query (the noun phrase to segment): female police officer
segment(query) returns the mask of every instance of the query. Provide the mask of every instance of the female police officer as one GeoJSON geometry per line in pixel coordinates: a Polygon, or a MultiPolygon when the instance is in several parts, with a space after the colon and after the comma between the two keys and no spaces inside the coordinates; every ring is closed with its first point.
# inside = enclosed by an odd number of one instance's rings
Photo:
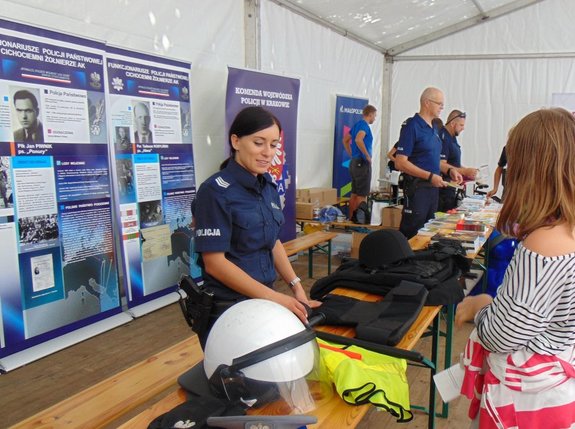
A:
{"type": "MultiPolygon", "coordinates": [[[[211,311],[208,332],[219,315],[233,303],[249,298],[262,298],[274,301],[289,309],[305,323],[307,315],[305,305],[315,307],[320,303],[308,300],[299,279],[296,275],[278,238],[284,219],[276,186],[268,171],[281,139],[281,125],[274,115],[260,107],[248,107],[239,112],[229,129],[229,140],[231,147],[231,157],[223,163],[220,171],[209,178],[200,186],[193,207],[195,219],[195,249],[201,254],[200,263],[204,270],[204,278],[206,289],[214,294],[214,305],[211,311]],[[273,290],[273,284],[276,278],[276,270],[284,281],[290,285],[294,298],[273,290]]],[[[207,332],[199,334],[201,345],[205,343],[207,332]]]]}

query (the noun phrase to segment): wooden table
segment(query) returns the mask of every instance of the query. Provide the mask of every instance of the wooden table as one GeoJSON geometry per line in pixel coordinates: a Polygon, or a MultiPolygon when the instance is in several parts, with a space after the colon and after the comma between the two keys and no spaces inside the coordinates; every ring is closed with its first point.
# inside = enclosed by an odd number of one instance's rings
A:
{"type": "Polygon", "coordinates": [[[329,275],[331,272],[331,263],[332,249],[331,242],[338,234],[333,232],[323,231],[317,231],[309,234],[305,234],[287,242],[283,243],[284,248],[288,256],[294,255],[302,251],[308,250],[308,276],[313,279],[313,258],[314,252],[318,251],[327,254],[328,270],[329,275]]]}
{"type": "Polygon", "coordinates": [[[299,224],[302,231],[305,224],[321,225],[332,228],[349,229],[351,228],[373,230],[386,229],[392,228],[388,226],[377,225],[363,224],[359,224],[352,222],[348,220],[341,222],[336,221],[330,222],[322,223],[317,220],[304,219],[296,218],[296,224],[299,224]]]}
{"type": "MultiPolygon", "coordinates": [[[[432,378],[436,371],[438,360],[439,339],[441,335],[439,325],[441,306],[424,306],[419,315],[402,340],[397,344],[396,348],[404,350],[412,350],[420,339],[431,327],[432,341],[432,348],[430,360],[430,377],[428,415],[428,428],[434,429],[435,425],[435,411],[436,391],[432,378]]],[[[318,423],[310,427],[328,429],[357,426],[369,409],[369,405],[353,406],[346,403],[335,393],[330,400],[310,413],[318,418],[318,423]]],[[[120,429],[139,429],[148,425],[155,417],[168,411],[187,400],[186,392],[180,388],[178,390],[168,395],[121,426],[120,429]]],[[[332,292],[367,301],[373,301],[382,300],[381,296],[360,291],[345,289],[336,289],[332,292]]],[[[335,326],[320,326],[317,330],[352,339],[355,335],[355,329],[351,327],[335,326]]],[[[417,236],[408,241],[414,250],[419,250],[427,247],[431,237],[417,236]]],[[[453,319],[453,306],[448,306],[446,338],[446,352],[451,349],[451,323],[453,319]]],[[[248,414],[274,414],[273,404],[258,410],[251,410],[248,414]]],[[[445,359],[446,363],[451,361],[451,357],[446,354],[445,359]]],[[[446,417],[446,409],[442,415],[446,417]]]]}
{"type": "MultiPolygon", "coordinates": [[[[435,425],[435,413],[436,391],[433,381],[437,366],[440,333],[439,328],[439,316],[442,306],[424,306],[417,318],[403,338],[394,348],[411,351],[431,325],[432,343],[431,360],[427,360],[430,371],[430,382],[428,410],[428,428],[433,429],[435,425]]],[[[347,427],[355,427],[367,413],[370,405],[352,406],[347,404],[337,395],[331,400],[337,404],[329,404],[314,410],[313,415],[318,416],[318,424],[313,428],[330,428],[341,427],[341,422],[345,422],[347,427]]],[[[338,288],[331,292],[366,301],[375,301],[382,300],[382,296],[376,295],[361,291],[338,288]]],[[[344,337],[355,338],[355,328],[347,326],[318,326],[317,330],[344,337]]]]}
{"type": "MultiPolygon", "coordinates": [[[[346,403],[334,392],[333,397],[310,413],[318,418],[318,424],[309,426],[314,428],[330,429],[344,427],[354,427],[362,420],[369,408],[369,405],[353,406],[346,403]]],[[[433,327],[432,362],[436,362],[439,336],[439,321],[438,317],[441,307],[436,306],[432,307],[424,307],[421,313],[397,347],[406,350],[411,350],[432,324],[433,327]]],[[[123,429],[139,429],[146,426],[156,417],[172,409],[187,400],[186,392],[180,387],[178,390],[168,395],[124,424],[119,427],[123,429]]],[[[381,299],[381,296],[371,294],[359,291],[337,289],[333,292],[368,301],[375,301],[381,299]]],[[[347,337],[355,334],[353,328],[346,327],[322,326],[319,330],[347,337]]],[[[429,427],[434,428],[434,419],[435,389],[431,378],[430,381],[430,401],[432,411],[429,415],[429,427]]],[[[267,415],[274,414],[274,406],[272,404],[257,410],[252,410],[247,414],[254,414],[267,415]]],[[[432,377],[435,373],[435,368],[431,368],[432,377]]],[[[279,413],[276,409],[275,414],[279,413]]]]}

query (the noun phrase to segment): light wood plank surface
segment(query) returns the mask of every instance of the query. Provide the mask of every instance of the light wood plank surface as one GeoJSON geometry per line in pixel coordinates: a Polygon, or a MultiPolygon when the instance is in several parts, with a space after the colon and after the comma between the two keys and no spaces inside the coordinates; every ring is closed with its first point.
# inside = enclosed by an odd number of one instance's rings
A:
{"type": "Polygon", "coordinates": [[[322,243],[329,242],[338,235],[338,233],[323,231],[317,231],[310,234],[306,234],[299,237],[293,240],[283,243],[284,248],[288,256],[294,255],[301,251],[304,251],[322,243]]]}
{"type": "MultiPolygon", "coordinates": [[[[196,336],[187,339],[71,397],[15,425],[12,429],[45,428],[94,428],[101,427],[115,420],[120,416],[158,394],[173,386],[178,376],[200,361],[203,355],[196,336]]],[[[165,408],[168,404],[162,404],[161,409],[165,408]]],[[[134,427],[147,427],[147,425],[134,427]]]]}

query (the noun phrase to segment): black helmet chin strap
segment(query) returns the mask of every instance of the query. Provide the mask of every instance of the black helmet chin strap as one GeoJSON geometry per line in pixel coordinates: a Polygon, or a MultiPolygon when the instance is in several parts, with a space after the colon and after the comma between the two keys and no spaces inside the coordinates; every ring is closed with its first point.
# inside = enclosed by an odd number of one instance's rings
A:
{"type": "Polygon", "coordinates": [[[304,330],[275,342],[262,347],[237,358],[233,359],[232,364],[226,369],[231,372],[240,370],[248,367],[293,349],[310,341],[316,338],[315,330],[310,329],[304,329],[304,330]]]}

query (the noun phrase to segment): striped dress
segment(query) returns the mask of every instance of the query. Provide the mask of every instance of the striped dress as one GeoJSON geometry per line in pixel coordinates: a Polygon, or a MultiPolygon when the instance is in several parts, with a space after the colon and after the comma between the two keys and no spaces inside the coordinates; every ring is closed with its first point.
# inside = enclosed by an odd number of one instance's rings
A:
{"type": "Polygon", "coordinates": [[[464,353],[465,377],[461,392],[471,400],[469,414],[472,419],[479,417],[479,428],[513,428],[526,429],[537,428],[552,429],[575,428],[575,253],[559,256],[545,257],[527,249],[520,244],[506,272],[504,280],[492,304],[482,309],[475,317],[476,328],[471,335],[464,353]]]}

